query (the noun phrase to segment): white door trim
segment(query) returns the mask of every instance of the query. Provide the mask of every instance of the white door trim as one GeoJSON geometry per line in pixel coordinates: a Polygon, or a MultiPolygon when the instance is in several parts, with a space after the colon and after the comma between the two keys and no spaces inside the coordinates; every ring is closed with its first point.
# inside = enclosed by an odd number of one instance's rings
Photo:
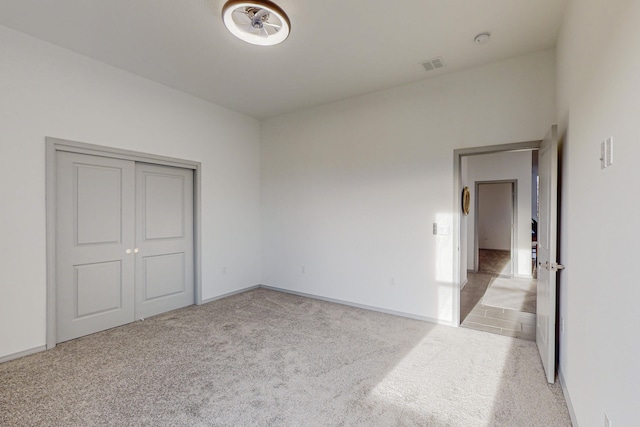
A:
{"type": "Polygon", "coordinates": [[[56,151],[62,151],[106,157],[190,169],[194,171],[194,270],[195,304],[202,305],[201,257],[201,163],[193,161],[133,151],[66,140],[46,136],[46,277],[47,299],[46,307],[47,311],[46,320],[46,345],[47,349],[55,347],[57,334],[56,327],[56,203],[56,151]]]}
{"type": "Polygon", "coordinates": [[[462,207],[461,197],[462,189],[462,169],[461,165],[463,157],[482,154],[487,154],[538,149],[542,140],[524,142],[459,149],[454,150],[454,168],[453,191],[454,196],[453,217],[453,275],[452,279],[453,293],[453,316],[452,323],[456,326],[460,326],[460,309],[461,273],[460,232],[462,217],[461,213],[462,207]]]}

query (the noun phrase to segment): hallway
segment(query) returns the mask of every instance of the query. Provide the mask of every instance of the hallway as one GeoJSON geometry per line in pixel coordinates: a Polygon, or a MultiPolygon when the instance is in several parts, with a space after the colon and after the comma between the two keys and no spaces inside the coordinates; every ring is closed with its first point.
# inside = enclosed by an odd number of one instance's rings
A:
{"type": "Polygon", "coordinates": [[[487,290],[492,279],[505,276],[510,270],[510,257],[508,251],[480,250],[479,269],[478,273],[468,272],[468,283],[461,292],[461,326],[472,329],[534,341],[536,337],[535,327],[536,323],[536,313],[484,304],[487,290]]]}

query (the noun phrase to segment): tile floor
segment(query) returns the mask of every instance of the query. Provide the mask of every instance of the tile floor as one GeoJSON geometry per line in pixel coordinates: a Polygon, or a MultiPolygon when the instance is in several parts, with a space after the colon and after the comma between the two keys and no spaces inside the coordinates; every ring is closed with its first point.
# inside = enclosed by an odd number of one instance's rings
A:
{"type": "Polygon", "coordinates": [[[511,256],[510,251],[484,249],[480,249],[479,254],[479,266],[478,273],[486,273],[498,275],[505,275],[509,276],[511,273],[511,256]]]}
{"type": "Polygon", "coordinates": [[[487,306],[481,303],[491,278],[504,274],[505,269],[509,269],[509,251],[500,251],[480,250],[480,267],[478,273],[468,273],[468,281],[461,293],[461,326],[468,328],[535,341],[535,334],[536,314],[524,312],[516,310],[487,306]]]}

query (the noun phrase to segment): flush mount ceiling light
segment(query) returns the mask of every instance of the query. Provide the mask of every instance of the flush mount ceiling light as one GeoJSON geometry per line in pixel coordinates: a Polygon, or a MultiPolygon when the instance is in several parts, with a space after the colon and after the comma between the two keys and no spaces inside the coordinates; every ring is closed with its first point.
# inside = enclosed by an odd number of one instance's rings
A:
{"type": "Polygon", "coordinates": [[[290,22],[288,17],[284,11],[273,2],[266,0],[244,1],[228,0],[222,10],[223,21],[228,30],[237,37],[244,41],[252,44],[264,46],[273,45],[283,42],[288,36],[290,32],[290,22]]]}

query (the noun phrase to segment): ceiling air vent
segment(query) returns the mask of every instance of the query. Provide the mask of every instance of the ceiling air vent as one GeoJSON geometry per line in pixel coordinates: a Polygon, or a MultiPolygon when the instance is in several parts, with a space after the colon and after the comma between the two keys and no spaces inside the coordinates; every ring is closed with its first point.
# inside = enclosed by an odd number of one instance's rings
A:
{"type": "Polygon", "coordinates": [[[426,71],[431,71],[435,69],[443,68],[445,65],[444,61],[443,61],[442,57],[436,57],[422,63],[422,64],[426,71]]]}

